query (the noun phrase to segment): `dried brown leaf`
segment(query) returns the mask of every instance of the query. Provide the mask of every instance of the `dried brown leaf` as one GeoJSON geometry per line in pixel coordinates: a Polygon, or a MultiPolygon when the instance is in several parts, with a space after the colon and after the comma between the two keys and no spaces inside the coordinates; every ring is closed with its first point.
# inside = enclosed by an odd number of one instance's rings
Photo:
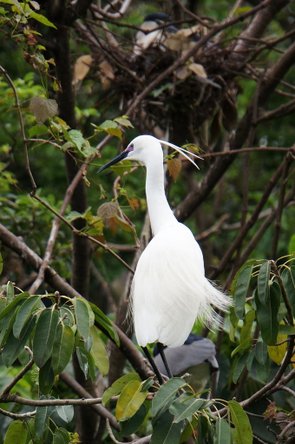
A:
{"type": "Polygon", "coordinates": [[[91,55],[81,55],[76,61],[74,66],[73,81],[73,85],[76,85],[85,78],[89,71],[93,60],[91,55]]]}
{"type": "Polygon", "coordinates": [[[198,77],[207,78],[207,74],[203,65],[195,63],[191,63],[188,65],[188,69],[198,76],[198,77]]]}
{"type": "Polygon", "coordinates": [[[178,177],[182,168],[182,164],[181,160],[177,157],[176,158],[170,159],[167,162],[167,166],[169,174],[175,182],[178,177]]]}
{"type": "Polygon", "coordinates": [[[43,97],[33,97],[30,102],[29,107],[30,111],[33,113],[38,123],[42,123],[44,122],[49,118],[54,116],[58,114],[58,105],[55,99],[47,99],[43,97]]]}

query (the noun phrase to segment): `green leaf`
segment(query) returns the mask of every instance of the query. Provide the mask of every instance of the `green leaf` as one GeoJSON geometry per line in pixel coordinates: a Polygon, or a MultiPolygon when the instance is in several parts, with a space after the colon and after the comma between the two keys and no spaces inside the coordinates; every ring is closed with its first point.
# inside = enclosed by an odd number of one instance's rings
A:
{"type": "Polygon", "coordinates": [[[234,361],[232,368],[232,379],[235,384],[238,380],[242,372],[246,366],[248,358],[248,353],[246,354],[241,355],[243,356],[236,356],[236,358],[234,361]]]}
{"type": "Polygon", "coordinates": [[[130,381],[140,381],[140,379],[137,373],[133,372],[124,375],[114,382],[104,393],[102,399],[102,404],[105,406],[109,401],[112,397],[118,395],[123,389],[130,381]]]}
{"type": "Polygon", "coordinates": [[[35,11],[30,10],[30,18],[31,18],[46,26],[51,27],[55,29],[57,29],[55,25],[49,20],[44,16],[40,14],[35,12],[35,11]]]}
{"type": "Polygon", "coordinates": [[[80,367],[83,372],[86,379],[89,378],[93,380],[97,375],[96,374],[97,372],[93,357],[85,347],[85,343],[83,342],[77,347],[76,348],[76,353],[80,367]]]}
{"type": "Polygon", "coordinates": [[[54,373],[52,368],[51,359],[48,359],[44,365],[40,368],[39,373],[39,382],[40,392],[44,395],[48,395],[51,391],[54,384],[54,373]]]}
{"type": "Polygon", "coordinates": [[[71,405],[66,405],[62,406],[58,406],[56,407],[56,411],[58,415],[64,422],[68,424],[69,423],[73,420],[74,414],[74,407],[71,405]]]}
{"type": "Polygon", "coordinates": [[[235,444],[253,444],[253,434],[251,426],[249,419],[247,415],[239,403],[234,400],[228,401],[228,406],[230,411],[230,415],[231,421],[235,427],[235,444]]]}
{"type": "Polygon", "coordinates": [[[150,444],[179,444],[183,426],[183,422],[175,423],[173,421],[173,416],[167,411],[161,415],[157,418],[153,425],[153,431],[150,444]]]}
{"type": "Polygon", "coordinates": [[[109,360],[105,345],[102,339],[101,338],[101,334],[97,327],[93,326],[91,328],[92,346],[90,352],[93,357],[95,365],[103,376],[107,374],[109,371],[109,360]]]}
{"type": "Polygon", "coordinates": [[[220,418],[216,421],[215,425],[214,444],[230,444],[232,443],[231,436],[231,430],[230,426],[227,421],[221,418],[220,418]]]}
{"type": "MultiPolygon", "coordinates": [[[[182,411],[178,412],[175,416],[173,421],[174,423],[178,423],[184,420],[185,419],[190,419],[195,412],[198,411],[208,405],[208,401],[204,399],[189,399],[184,402],[184,403],[180,403],[180,405],[182,404],[182,411]]],[[[173,412],[170,407],[170,413],[174,413],[173,412]]]]}
{"type": "Polygon", "coordinates": [[[261,334],[262,338],[267,345],[274,345],[276,342],[279,327],[278,316],[279,307],[280,307],[281,294],[279,285],[275,282],[273,282],[268,291],[268,299],[263,303],[261,302],[262,298],[259,297],[257,291],[255,294],[256,311],[257,321],[261,330],[261,334]]]}
{"type": "Polygon", "coordinates": [[[269,289],[270,271],[271,267],[270,265],[270,261],[265,261],[261,266],[259,271],[257,284],[257,288],[258,292],[257,293],[259,301],[263,304],[265,304],[269,299],[269,289]]]}
{"type": "Polygon", "coordinates": [[[112,136],[122,139],[122,131],[119,126],[115,121],[111,120],[106,120],[100,125],[95,129],[98,131],[103,131],[112,136]]]}
{"type": "Polygon", "coordinates": [[[15,420],[9,424],[8,428],[6,432],[3,444],[26,444],[28,437],[28,428],[25,422],[20,420],[15,420]]]}
{"type": "Polygon", "coordinates": [[[59,428],[54,431],[53,441],[52,444],[69,444],[70,442],[70,435],[68,431],[66,429],[62,428],[59,428]]]}
{"type": "Polygon", "coordinates": [[[39,124],[35,125],[30,128],[29,127],[28,134],[30,138],[32,138],[37,136],[41,136],[42,135],[47,134],[48,130],[47,126],[43,124],[39,124]]]}
{"type": "Polygon", "coordinates": [[[73,331],[71,327],[62,323],[58,323],[57,329],[53,346],[52,355],[52,364],[53,370],[56,375],[63,371],[70,360],[74,349],[75,340],[75,336],[73,331]]]}
{"type": "Polygon", "coordinates": [[[134,127],[130,121],[128,116],[127,115],[123,115],[114,119],[114,121],[118,123],[121,126],[127,128],[134,128],[134,127]]]}
{"type": "Polygon", "coordinates": [[[252,341],[252,328],[255,317],[255,311],[253,310],[249,310],[246,315],[244,323],[241,329],[239,344],[233,351],[231,354],[232,358],[233,357],[238,353],[240,353],[250,348],[252,341]]]}
{"type": "Polygon", "coordinates": [[[35,433],[37,437],[38,438],[42,438],[47,431],[48,427],[47,427],[50,414],[52,410],[52,408],[48,406],[40,406],[36,408],[35,425],[35,433]]]}
{"type": "Polygon", "coordinates": [[[145,404],[146,403],[142,404],[138,411],[130,418],[120,424],[123,436],[128,436],[136,432],[142,424],[143,424],[147,414],[148,410],[145,404]]]}
{"type": "Polygon", "coordinates": [[[51,308],[49,309],[44,309],[41,313],[37,322],[36,329],[33,342],[33,354],[35,363],[41,368],[51,356],[55,336],[58,322],[59,318],[58,311],[51,308]]]}
{"type": "Polygon", "coordinates": [[[234,289],[233,288],[233,293],[235,304],[235,311],[238,318],[243,318],[245,307],[246,298],[248,293],[249,288],[252,275],[253,267],[253,263],[249,263],[240,270],[234,281],[233,285],[234,289]]]}
{"type": "Polygon", "coordinates": [[[154,397],[152,403],[152,408],[151,410],[153,418],[163,410],[174,400],[175,396],[179,389],[187,384],[183,379],[179,378],[172,378],[166,383],[162,385],[154,397]]]}
{"type": "Polygon", "coordinates": [[[37,296],[28,296],[19,308],[18,312],[17,312],[15,321],[13,327],[13,333],[16,338],[20,338],[24,327],[27,322],[32,315],[36,308],[41,306],[40,298],[37,296]]]}
{"type": "Polygon", "coordinates": [[[75,313],[77,325],[77,329],[82,338],[86,341],[90,334],[90,327],[93,325],[94,321],[94,316],[89,304],[85,299],[78,297],[74,299],[74,303],[75,313]]]}
{"type": "Polygon", "coordinates": [[[9,302],[9,304],[1,311],[0,316],[0,320],[2,319],[9,313],[13,310],[15,309],[15,308],[19,303],[19,302],[28,297],[28,293],[22,293],[11,299],[11,295],[8,294],[8,290],[7,293],[7,298],[9,302]]]}
{"type": "Polygon", "coordinates": [[[67,140],[68,140],[73,143],[76,148],[81,152],[84,145],[85,144],[85,140],[80,130],[73,130],[69,130],[67,134],[67,140]]]}
{"type": "Polygon", "coordinates": [[[139,409],[145,400],[148,392],[141,391],[142,386],[140,381],[134,380],[128,383],[124,388],[121,393],[117,402],[116,407],[115,413],[116,417],[119,421],[124,421],[132,417],[139,409]]]}
{"type": "Polygon", "coordinates": [[[281,274],[281,278],[283,283],[286,294],[290,303],[291,309],[294,317],[295,313],[295,267],[294,263],[288,267],[284,268],[281,274]]]}
{"type": "Polygon", "coordinates": [[[120,342],[117,331],[116,332],[115,326],[112,322],[95,304],[91,303],[89,303],[90,306],[94,314],[95,322],[100,329],[109,337],[114,341],[117,346],[119,346],[120,342]]]}
{"type": "MultiPolygon", "coordinates": [[[[10,280],[7,284],[6,289],[7,296],[7,300],[9,304],[14,301],[18,301],[18,297],[15,297],[14,286],[14,285],[10,280]]],[[[22,294],[18,296],[20,296],[24,294],[23,292],[22,294]]]]}
{"type": "Polygon", "coordinates": [[[3,349],[1,354],[2,362],[7,366],[11,366],[15,362],[19,355],[23,350],[29,337],[32,332],[36,322],[36,317],[32,317],[27,323],[23,330],[21,339],[16,339],[13,335],[9,335],[8,339],[3,349]]]}

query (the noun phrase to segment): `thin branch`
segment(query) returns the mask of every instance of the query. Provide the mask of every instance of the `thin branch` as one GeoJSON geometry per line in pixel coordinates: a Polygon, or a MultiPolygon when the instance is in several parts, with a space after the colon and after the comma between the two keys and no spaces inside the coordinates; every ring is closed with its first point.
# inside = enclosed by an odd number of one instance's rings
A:
{"type": "MultiPolygon", "coordinates": [[[[237,271],[243,263],[245,263],[249,256],[265,233],[268,228],[274,220],[278,211],[274,208],[267,216],[263,222],[252,237],[248,240],[247,245],[240,256],[235,262],[234,266],[229,274],[224,287],[229,288],[232,281],[237,271]]],[[[293,191],[289,192],[284,202],[284,207],[288,205],[289,203],[293,201],[293,191]]],[[[257,220],[259,220],[261,215],[259,215],[257,220]]]]}
{"type": "MultiPolygon", "coordinates": [[[[25,262],[36,270],[40,268],[42,264],[42,259],[32,250],[19,238],[9,231],[4,225],[0,224],[0,238],[2,243],[19,255],[25,262]]],[[[78,292],[60,276],[58,274],[54,269],[49,266],[45,270],[45,279],[52,288],[57,290],[61,293],[73,297],[78,297],[82,295],[78,292]]]]}
{"type": "MultiPolygon", "coordinates": [[[[288,348],[284,358],[278,371],[274,377],[270,382],[266,384],[259,390],[247,399],[240,402],[243,408],[248,406],[259,399],[266,396],[271,391],[278,390],[280,386],[281,379],[287,367],[288,366],[293,355],[294,341],[295,341],[294,337],[290,337],[288,348]]],[[[295,370],[292,370],[288,376],[292,374],[294,378],[295,370]]]]}
{"type": "MultiPolygon", "coordinates": [[[[291,420],[277,437],[278,443],[281,442],[283,443],[287,441],[284,440],[287,439],[287,435],[288,431],[292,428],[295,428],[295,420],[292,421],[291,420]]],[[[292,433],[292,435],[294,439],[294,435],[292,433]]]]}
{"type": "Polygon", "coordinates": [[[286,153],[290,151],[295,153],[295,147],[293,146],[289,148],[285,147],[250,147],[238,149],[228,150],[216,152],[201,153],[201,155],[202,159],[218,157],[232,156],[241,154],[246,153],[256,153],[275,152],[279,152],[286,153]]]}
{"type": "MultiPolygon", "coordinates": [[[[71,376],[68,373],[62,372],[59,376],[61,380],[77,394],[82,398],[93,399],[93,396],[80,384],[71,376]]],[[[96,403],[89,406],[93,409],[101,416],[109,421],[116,430],[120,430],[120,426],[115,418],[104,406],[100,405],[101,402],[101,398],[95,398],[100,400],[99,403],[96,403]]]]}
{"type": "Polygon", "coordinates": [[[14,413],[1,408],[0,409],[0,414],[1,414],[8,417],[12,419],[18,419],[23,420],[35,416],[36,412],[36,410],[30,411],[31,412],[19,413],[14,413]]]}
{"type": "Polygon", "coordinates": [[[278,107],[271,111],[265,112],[256,119],[255,122],[256,125],[262,122],[277,118],[283,117],[294,112],[295,108],[295,99],[294,99],[278,107]]]}
{"type": "Polygon", "coordinates": [[[273,189],[281,177],[282,173],[285,169],[285,165],[291,163],[292,157],[287,154],[273,175],[270,179],[267,185],[261,198],[248,221],[242,226],[237,236],[223,256],[223,257],[218,267],[212,274],[211,278],[214,278],[220,273],[224,270],[234,253],[240,246],[244,240],[246,234],[252,227],[255,223],[261,211],[268,199],[273,189]]]}
{"type": "Polygon", "coordinates": [[[58,217],[62,221],[72,230],[73,234],[77,235],[81,237],[86,238],[90,240],[99,246],[112,255],[120,262],[130,271],[134,274],[134,270],[115,252],[106,244],[103,243],[97,239],[92,236],[91,236],[84,232],[79,230],[71,223],[64,217],[59,213],[44,200],[37,195],[35,194],[36,195],[32,195],[32,197],[42,204],[45,207],[58,217]]]}
{"type": "MultiPolygon", "coordinates": [[[[6,396],[12,389],[23,377],[32,367],[34,363],[34,361],[32,357],[30,360],[25,366],[13,379],[3,390],[0,395],[1,396],[6,396]]],[[[28,348],[30,347],[25,347],[26,351],[28,351],[31,356],[32,356],[32,351],[28,348]]]]}
{"type": "Polygon", "coordinates": [[[20,127],[22,138],[24,144],[25,156],[25,162],[26,168],[31,184],[32,188],[32,192],[35,192],[37,188],[36,182],[35,181],[31,170],[29,157],[28,152],[28,144],[25,132],[25,129],[24,122],[21,110],[21,107],[19,99],[15,85],[11,78],[5,69],[0,64],[0,70],[7,80],[11,87],[12,88],[15,100],[15,103],[18,115],[20,127]]]}

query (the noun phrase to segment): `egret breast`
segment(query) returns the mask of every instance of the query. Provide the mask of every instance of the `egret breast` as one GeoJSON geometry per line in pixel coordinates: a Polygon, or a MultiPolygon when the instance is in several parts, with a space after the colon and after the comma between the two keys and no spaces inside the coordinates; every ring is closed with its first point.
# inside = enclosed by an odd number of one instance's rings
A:
{"type": "Polygon", "coordinates": [[[135,333],[139,345],[144,346],[148,343],[158,341],[169,346],[175,346],[183,344],[191,330],[197,315],[203,315],[204,307],[207,303],[204,299],[204,266],[202,253],[190,230],[179,222],[172,226],[160,231],[150,242],[140,257],[133,280],[132,303],[135,333]]]}

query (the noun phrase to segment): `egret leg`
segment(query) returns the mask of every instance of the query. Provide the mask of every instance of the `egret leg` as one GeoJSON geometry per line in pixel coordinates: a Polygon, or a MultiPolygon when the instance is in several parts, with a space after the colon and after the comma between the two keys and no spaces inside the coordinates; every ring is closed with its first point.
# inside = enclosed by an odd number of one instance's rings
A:
{"type": "Polygon", "coordinates": [[[173,377],[172,373],[170,369],[164,352],[164,345],[162,343],[158,343],[158,347],[160,355],[164,364],[165,368],[167,372],[168,377],[171,378],[173,377]]]}
{"type": "Polygon", "coordinates": [[[153,359],[150,353],[147,348],[148,347],[142,347],[143,350],[156,375],[158,380],[161,385],[165,382],[164,381],[153,359]]]}

